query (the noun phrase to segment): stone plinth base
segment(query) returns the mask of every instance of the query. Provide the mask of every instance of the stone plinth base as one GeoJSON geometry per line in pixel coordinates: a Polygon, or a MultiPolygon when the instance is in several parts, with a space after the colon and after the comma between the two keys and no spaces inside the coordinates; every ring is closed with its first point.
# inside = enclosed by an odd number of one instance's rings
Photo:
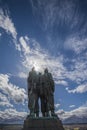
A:
{"type": "Polygon", "coordinates": [[[58,119],[60,118],[54,117],[46,117],[42,118],[44,117],[34,118],[28,118],[30,117],[26,118],[26,120],[24,122],[23,130],[64,130],[63,126],[60,120],[58,119]]]}

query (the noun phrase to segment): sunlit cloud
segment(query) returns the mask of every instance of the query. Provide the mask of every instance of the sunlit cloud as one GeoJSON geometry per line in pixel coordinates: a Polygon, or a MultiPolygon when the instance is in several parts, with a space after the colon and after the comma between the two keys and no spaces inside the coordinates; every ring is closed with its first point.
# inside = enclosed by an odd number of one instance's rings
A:
{"type": "Polygon", "coordinates": [[[33,66],[35,67],[36,71],[39,71],[37,72],[41,71],[43,74],[44,69],[46,68],[50,69],[48,70],[51,71],[55,80],[56,85],[57,84],[61,84],[65,86],[69,85],[68,84],[67,81],[64,81],[65,78],[63,76],[66,70],[66,69],[63,64],[63,57],[64,56],[60,55],[57,57],[53,57],[47,50],[43,49],[42,48],[38,42],[36,40],[32,39],[31,39],[27,37],[27,41],[25,38],[26,37],[21,37],[20,40],[20,45],[22,49],[21,50],[22,61],[21,64],[23,67],[21,68],[23,68],[19,74],[20,77],[26,77],[33,66]]]}

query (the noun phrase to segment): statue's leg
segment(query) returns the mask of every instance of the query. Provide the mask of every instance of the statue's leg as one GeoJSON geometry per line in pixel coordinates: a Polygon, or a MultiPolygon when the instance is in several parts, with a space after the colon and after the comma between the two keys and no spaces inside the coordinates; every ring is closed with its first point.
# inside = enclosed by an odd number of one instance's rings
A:
{"type": "Polygon", "coordinates": [[[30,111],[30,115],[28,116],[32,117],[35,117],[34,109],[35,107],[35,95],[32,93],[29,97],[29,102],[28,106],[30,111]]]}
{"type": "Polygon", "coordinates": [[[51,116],[54,116],[52,117],[57,116],[54,111],[54,95],[52,94],[50,94],[50,104],[51,116]]]}
{"type": "Polygon", "coordinates": [[[49,103],[47,99],[46,98],[45,108],[46,108],[45,112],[46,110],[45,116],[48,117],[50,116],[49,111],[49,103]]]}
{"type": "Polygon", "coordinates": [[[39,117],[39,102],[38,104],[39,97],[37,93],[35,93],[35,109],[36,117],[39,117]]]}
{"type": "Polygon", "coordinates": [[[41,103],[41,108],[42,116],[45,117],[45,107],[44,96],[42,96],[40,97],[41,103]]]}

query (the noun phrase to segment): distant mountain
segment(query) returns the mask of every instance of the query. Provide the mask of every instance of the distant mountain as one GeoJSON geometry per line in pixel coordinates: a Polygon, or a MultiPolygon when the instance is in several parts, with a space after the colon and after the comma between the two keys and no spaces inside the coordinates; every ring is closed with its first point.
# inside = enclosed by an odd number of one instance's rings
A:
{"type": "Polygon", "coordinates": [[[75,115],[72,116],[64,120],[63,121],[64,124],[72,124],[83,123],[87,123],[87,117],[79,117],[75,115]]]}
{"type": "Polygon", "coordinates": [[[7,120],[3,119],[5,120],[0,120],[0,124],[23,124],[24,120],[19,119],[21,120],[14,118],[16,119],[5,119],[7,120]]]}

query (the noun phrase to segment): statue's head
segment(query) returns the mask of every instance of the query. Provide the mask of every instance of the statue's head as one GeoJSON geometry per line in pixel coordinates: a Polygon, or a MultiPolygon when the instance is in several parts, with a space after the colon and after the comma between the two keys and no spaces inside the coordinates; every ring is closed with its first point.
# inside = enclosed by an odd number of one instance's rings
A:
{"type": "Polygon", "coordinates": [[[48,73],[48,69],[46,67],[44,71],[46,73],[48,73]]]}
{"type": "Polygon", "coordinates": [[[33,67],[32,70],[33,71],[36,69],[33,67]]]}

